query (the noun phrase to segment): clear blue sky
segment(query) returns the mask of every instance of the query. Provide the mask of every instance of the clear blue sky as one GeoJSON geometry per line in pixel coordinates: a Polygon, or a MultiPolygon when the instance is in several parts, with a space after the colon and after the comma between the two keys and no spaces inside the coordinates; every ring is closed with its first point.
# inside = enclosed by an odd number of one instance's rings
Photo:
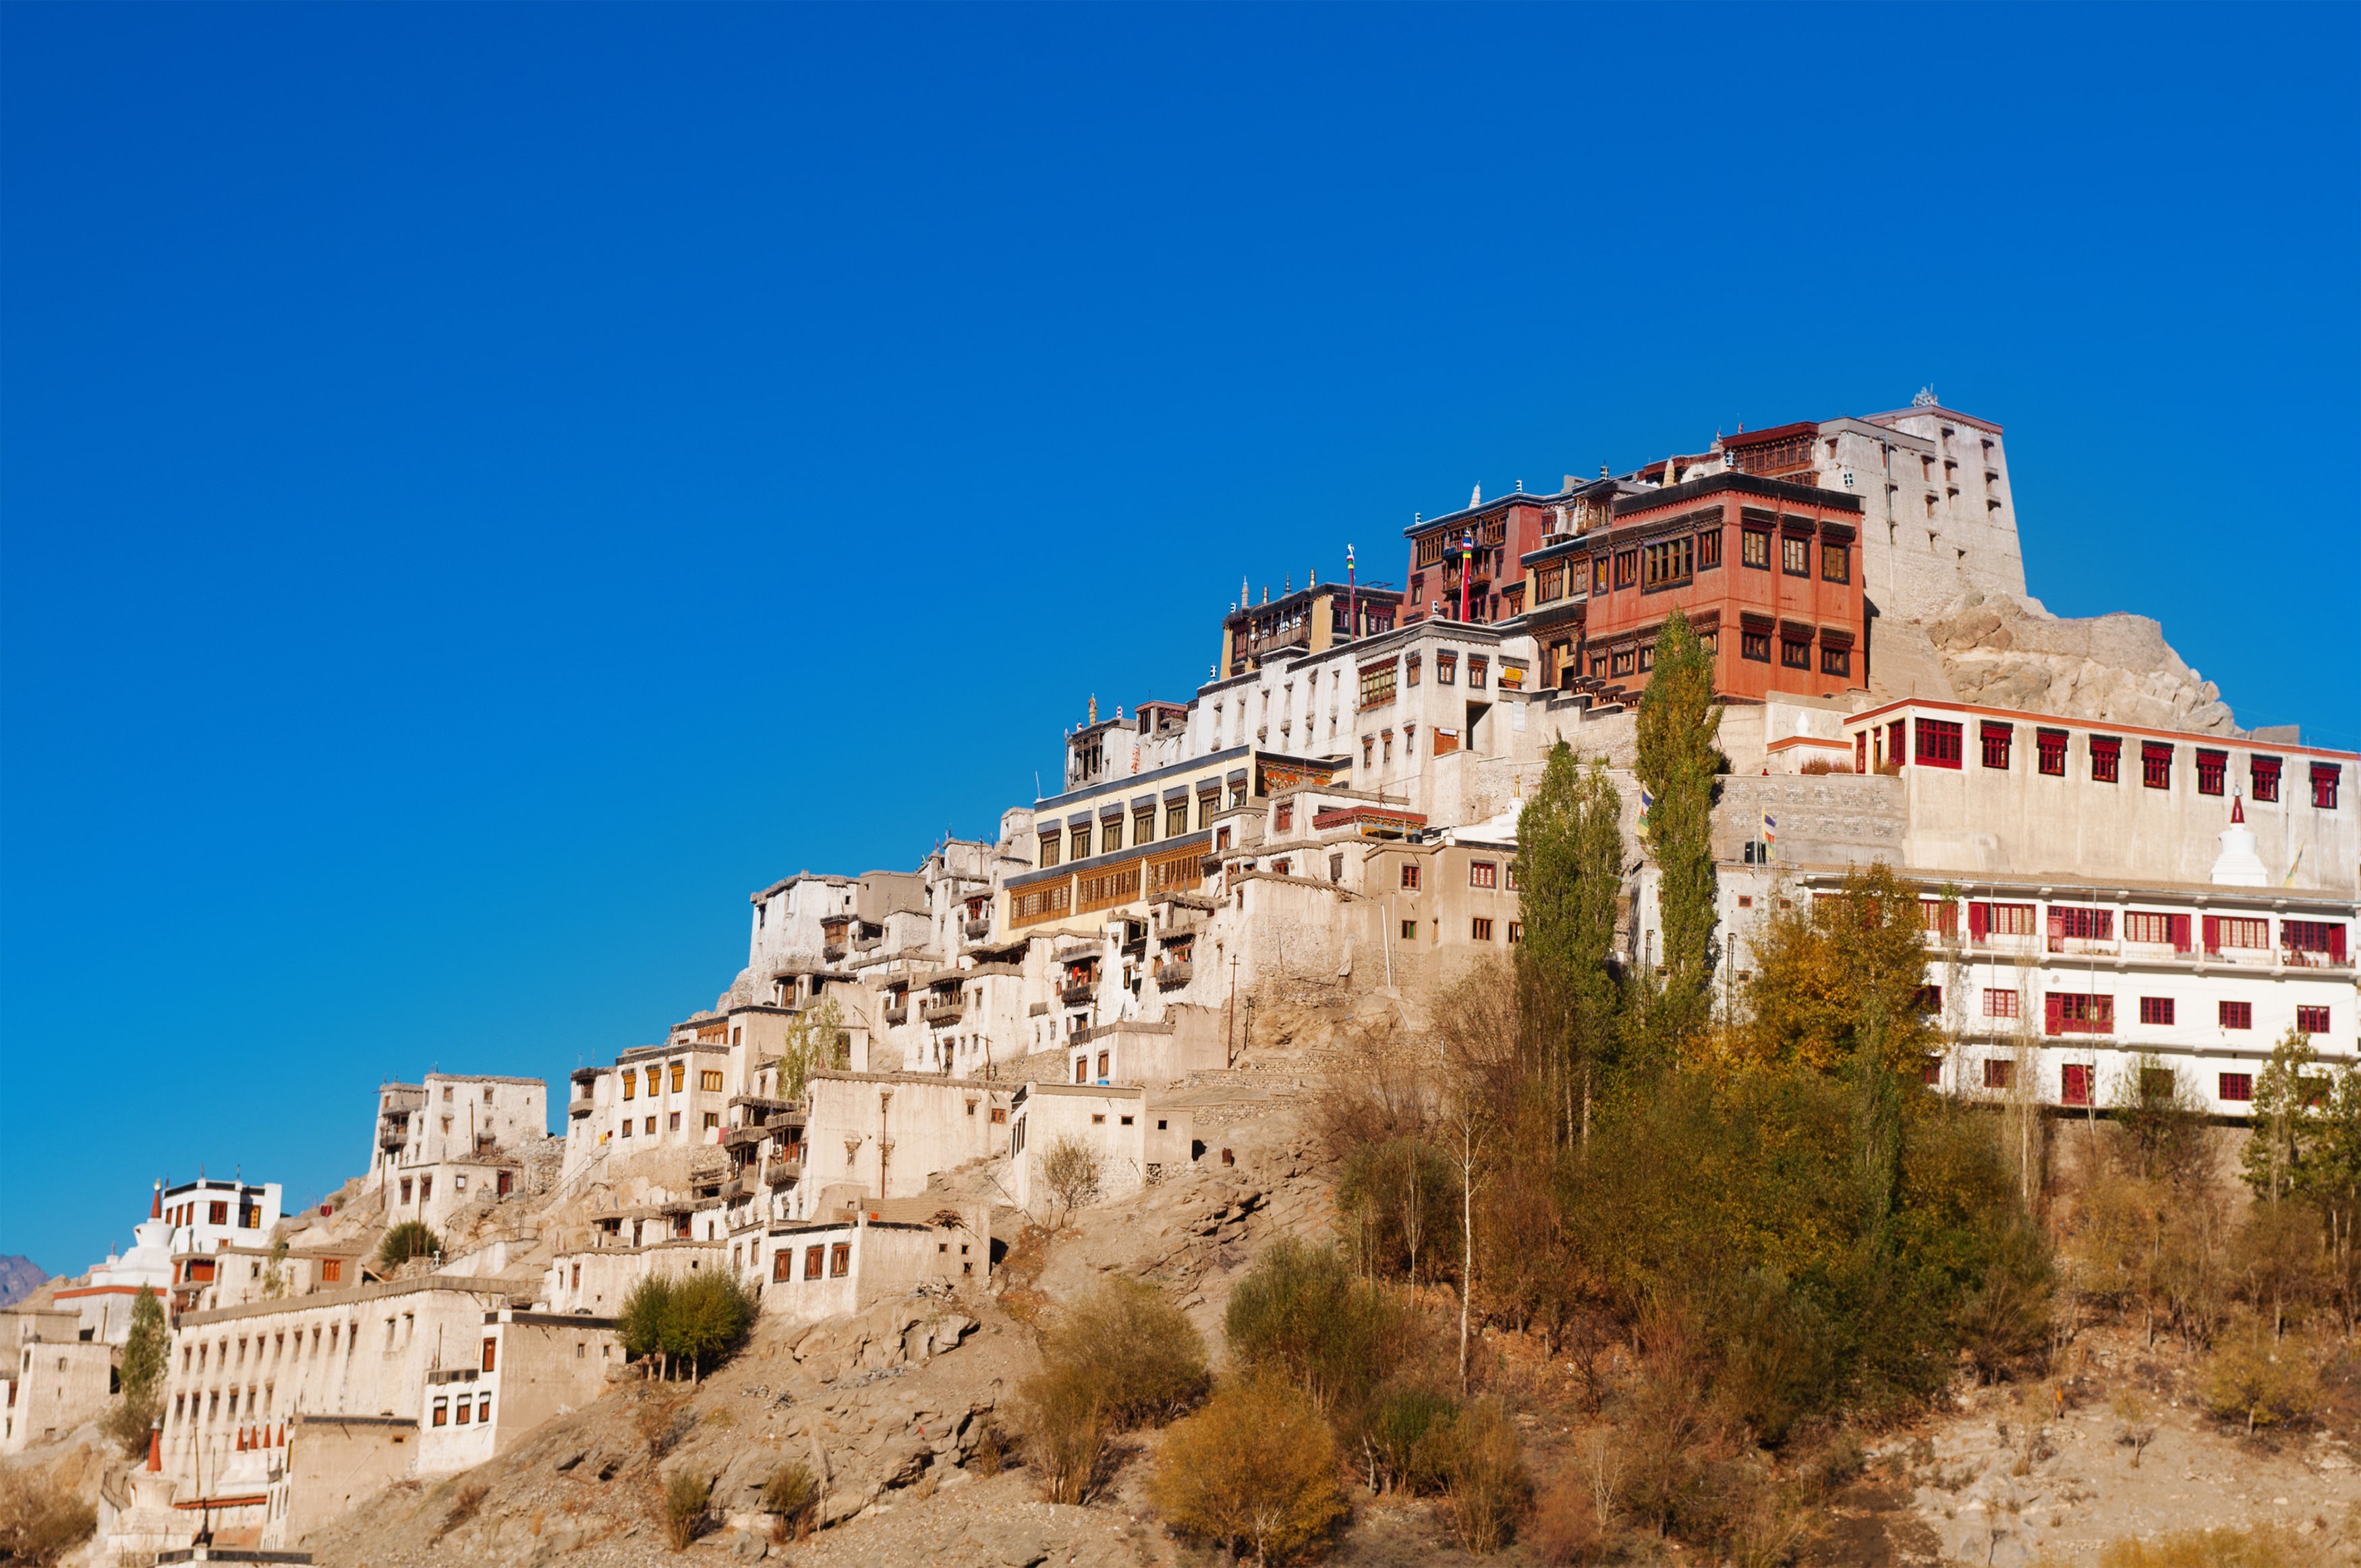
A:
{"type": "Polygon", "coordinates": [[[237,1168],[308,1199],[366,1166],[374,1084],[429,1068],[563,1077],[712,1002],[743,959],[748,892],[796,869],[913,865],[939,834],[987,835],[1085,706],[1185,696],[1204,675],[1235,585],[1339,573],[1347,540],[1374,576],[1400,579],[1400,526],[1467,497],[1698,448],[1718,430],[1897,407],[1922,385],[2005,426],[2032,587],[2056,612],[2145,611],[2252,723],[2361,744],[2356,603],[2361,356],[2355,8],[1355,9],[15,5],[0,10],[0,1249],[76,1272],[126,1238],[152,1178],[237,1168]]]}

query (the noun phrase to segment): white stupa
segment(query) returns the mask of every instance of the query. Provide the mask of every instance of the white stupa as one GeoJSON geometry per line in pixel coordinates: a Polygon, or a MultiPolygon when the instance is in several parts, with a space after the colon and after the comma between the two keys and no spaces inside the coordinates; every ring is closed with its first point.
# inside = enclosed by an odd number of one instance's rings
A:
{"type": "Polygon", "coordinates": [[[2231,825],[2218,835],[2221,850],[2209,875],[2212,883],[2218,885],[2259,886],[2268,884],[2268,872],[2258,854],[2255,833],[2245,825],[2242,798],[2234,795],[2231,825]]]}
{"type": "Polygon", "coordinates": [[[161,1217],[161,1182],[151,1196],[151,1216],[135,1227],[133,1246],[120,1256],[111,1252],[105,1262],[92,1266],[85,1282],[58,1289],[54,1298],[57,1310],[78,1311],[95,1340],[120,1345],[129,1334],[132,1301],[139,1293],[165,1296],[171,1280],[171,1225],[161,1217]]]}

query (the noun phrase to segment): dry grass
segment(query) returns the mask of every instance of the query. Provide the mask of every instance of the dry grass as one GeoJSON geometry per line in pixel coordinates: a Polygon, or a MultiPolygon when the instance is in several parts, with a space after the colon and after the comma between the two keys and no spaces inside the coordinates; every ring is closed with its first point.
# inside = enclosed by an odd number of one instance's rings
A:
{"type": "Polygon", "coordinates": [[[0,1563],[46,1568],[88,1539],[96,1528],[95,1508],[61,1491],[43,1471],[18,1468],[0,1475],[0,1563]]]}

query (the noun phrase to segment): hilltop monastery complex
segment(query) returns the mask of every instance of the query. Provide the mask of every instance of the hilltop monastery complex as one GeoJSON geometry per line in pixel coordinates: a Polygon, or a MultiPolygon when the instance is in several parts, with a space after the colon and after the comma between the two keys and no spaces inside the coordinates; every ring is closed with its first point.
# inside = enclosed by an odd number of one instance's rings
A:
{"type": "MultiPolygon", "coordinates": [[[[1221,622],[1211,678],[1178,697],[1091,712],[1064,736],[1058,788],[1001,812],[992,839],[937,842],[913,870],[794,873],[751,894],[745,964],[714,1007],[563,1083],[452,1073],[383,1086],[368,1113],[366,1173],[317,1212],[286,1215],[278,1187],[207,1179],[159,1189],[129,1251],[0,1321],[13,1353],[0,1451],[60,1437],[99,1408],[138,1291],[164,1296],[173,1319],[170,1391],[148,1466],[111,1497],[102,1529],[124,1551],[186,1545],[203,1520],[219,1540],[281,1547],[390,1482],[463,1470],[596,1394],[621,1365],[612,1314],[635,1278],[725,1269],[759,1291],[764,1313],[827,1317],[899,1293],[982,1287],[993,1269],[990,1212],[939,1190],[942,1172],[983,1169],[1010,1207],[1040,1205],[1043,1151],[1071,1136],[1098,1146],[1113,1199],[1221,1155],[1217,1106],[1258,1005],[1358,987],[1411,997],[1519,938],[1518,814],[1556,742],[1609,761],[1632,817],[1634,715],[1659,627],[1677,606],[1713,651],[1730,768],[1716,821],[1726,981],[1745,981],[1756,921],[1879,859],[1921,883],[1932,957],[1920,998],[1950,1042],[1927,1080],[1969,1096],[2026,1089],[2058,1109],[2104,1106],[2124,1074],[2161,1065],[2216,1117],[2243,1117],[2271,1046],[2292,1026],[2331,1061],[2356,1052],[2356,756],[2246,729],[2141,619],[2056,620],[2027,594],[2002,427],[1921,399],[1905,410],[1746,433],[1632,470],[1483,499],[1408,529],[1398,583],[1307,580],[1239,598],[1221,622]],[[414,1218],[445,1237],[445,1252],[379,1276],[372,1258],[385,1228],[414,1218]],[[782,1050],[822,1027],[849,1064],[783,1093],[782,1050]]],[[[1656,877],[1634,848],[1618,935],[1627,966],[1656,961],[1656,877]]]]}

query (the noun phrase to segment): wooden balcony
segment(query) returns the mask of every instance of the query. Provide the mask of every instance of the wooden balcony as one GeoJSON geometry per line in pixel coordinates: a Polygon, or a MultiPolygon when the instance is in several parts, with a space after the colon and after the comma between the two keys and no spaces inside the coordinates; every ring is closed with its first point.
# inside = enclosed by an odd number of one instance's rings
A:
{"type": "Polygon", "coordinates": [[[1173,989],[1190,983],[1193,977],[1193,963],[1187,961],[1166,963],[1157,970],[1155,975],[1156,983],[1160,990],[1173,989]]]}

